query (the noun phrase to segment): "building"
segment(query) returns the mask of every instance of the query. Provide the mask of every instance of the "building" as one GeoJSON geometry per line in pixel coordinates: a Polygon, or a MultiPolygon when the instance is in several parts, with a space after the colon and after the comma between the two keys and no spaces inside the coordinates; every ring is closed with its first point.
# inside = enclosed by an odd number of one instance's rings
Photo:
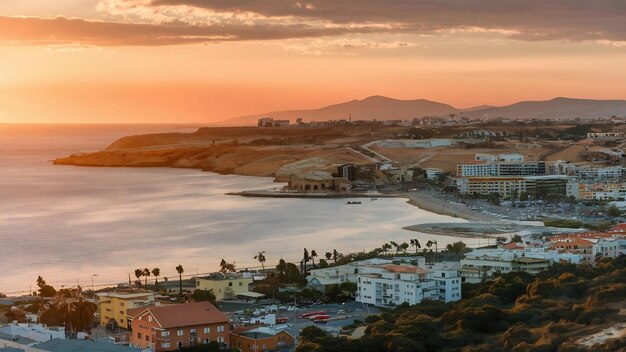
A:
{"type": "Polygon", "coordinates": [[[302,192],[316,192],[327,193],[329,192],[344,193],[349,191],[351,183],[348,179],[335,177],[328,173],[323,171],[312,171],[299,175],[290,175],[287,187],[287,189],[302,192]]]}
{"type": "Polygon", "coordinates": [[[70,340],[56,339],[56,338],[38,345],[37,344],[37,349],[45,351],[56,352],[133,352],[138,352],[138,349],[110,342],[87,340],[70,340]]]}
{"type": "Polygon", "coordinates": [[[288,127],[291,121],[287,120],[274,120],[274,119],[270,117],[266,117],[258,120],[257,126],[260,127],[288,127]]]}
{"type": "Polygon", "coordinates": [[[525,193],[538,199],[555,198],[565,197],[568,193],[568,177],[557,175],[547,175],[545,176],[531,176],[483,177],[464,177],[457,180],[457,189],[460,194],[481,195],[486,195],[497,194],[503,197],[508,198],[525,193]]]}
{"type": "Polygon", "coordinates": [[[423,170],[425,170],[426,178],[429,180],[434,180],[441,176],[442,175],[444,175],[444,170],[439,168],[427,168],[423,170]]]}
{"type": "Polygon", "coordinates": [[[510,162],[489,162],[481,160],[471,161],[460,162],[457,164],[456,177],[462,177],[491,176],[521,176],[544,175],[546,174],[546,162],[542,161],[510,162]]]}
{"type": "Polygon", "coordinates": [[[133,317],[131,343],[135,347],[143,349],[149,349],[156,352],[165,351],[174,351],[186,347],[209,343],[215,341],[223,345],[227,345],[229,338],[229,321],[227,315],[218,310],[211,302],[195,302],[197,303],[180,304],[157,307],[147,307],[133,317]]]}
{"type": "Polygon", "coordinates": [[[27,345],[32,346],[38,345],[39,343],[54,339],[65,339],[65,327],[49,327],[43,324],[17,323],[9,323],[11,324],[1,327],[0,328],[0,338],[7,337],[11,340],[27,345]]]}
{"type": "Polygon", "coordinates": [[[381,265],[366,265],[360,266],[357,276],[357,287],[356,302],[378,306],[392,306],[407,303],[411,305],[418,304],[424,299],[430,299],[446,301],[456,301],[461,299],[461,280],[456,269],[444,268],[427,269],[412,265],[383,264],[381,265]]]}
{"type": "Polygon", "coordinates": [[[595,263],[594,247],[594,243],[587,239],[578,238],[574,237],[570,237],[552,243],[551,247],[559,252],[570,253],[581,255],[583,263],[591,264],[595,263]]]}
{"type": "Polygon", "coordinates": [[[374,258],[361,261],[348,263],[344,265],[315,269],[310,270],[310,274],[307,276],[308,286],[317,290],[323,292],[328,285],[339,285],[345,282],[357,282],[357,275],[359,272],[359,266],[366,265],[391,264],[393,261],[389,259],[384,259],[374,258]]]}
{"type": "Polygon", "coordinates": [[[213,293],[218,301],[235,299],[239,295],[245,295],[249,293],[249,286],[253,283],[253,279],[252,275],[245,276],[241,274],[230,273],[228,274],[216,273],[202,278],[196,278],[196,289],[203,290],[212,290],[213,293]]]}
{"type": "Polygon", "coordinates": [[[588,139],[605,138],[623,138],[623,133],[613,132],[590,132],[592,133],[587,133],[587,137],[588,139]]]}
{"type": "Polygon", "coordinates": [[[155,292],[150,292],[115,291],[111,292],[106,292],[96,293],[100,325],[109,325],[113,328],[118,327],[125,329],[129,329],[129,326],[126,313],[128,309],[132,309],[137,308],[155,305],[155,292]]]}
{"type": "Polygon", "coordinates": [[[230,332],[230,346],[243,352],[272,351],[293,346],[294,344],[294,336],[287,331],[288,325],[281,325],[277,326],[257,326],[239,327],[230,332]]]}

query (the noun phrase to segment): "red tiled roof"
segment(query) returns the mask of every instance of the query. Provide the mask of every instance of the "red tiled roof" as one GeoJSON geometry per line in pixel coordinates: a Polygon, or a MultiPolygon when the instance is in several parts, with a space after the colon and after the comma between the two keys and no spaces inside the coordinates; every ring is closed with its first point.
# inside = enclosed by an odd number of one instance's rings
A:
{"type": "Polygon", "coordinates": [[[394,272],[399,273],[426,273],[426,270],[415,266],[401,265],[388,264],[383,266],[383,269],[394,272]]]}
{"type": "Polygon", "coordinates": [[[149,307],[145,308],[145,312],[151,313],[161,328],[167,328],[199,325],[219,323],[228,323],[228,317],[209,302],[198,302],[192,303],[180,304],[156,307],[149,307]]]}
{"type": "Polygon", "coordinates": [[[504,245],[503,244],[503,248],[508,250],[517,249],[524,249],[524,247],[520,246],[519,245],[519,244],[515,242],[511,242],[504,245]]]}

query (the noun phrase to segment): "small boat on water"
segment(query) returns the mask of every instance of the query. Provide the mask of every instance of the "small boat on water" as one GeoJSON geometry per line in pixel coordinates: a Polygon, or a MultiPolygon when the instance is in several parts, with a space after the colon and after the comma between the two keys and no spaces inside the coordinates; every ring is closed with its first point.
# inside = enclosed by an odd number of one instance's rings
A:
{"type": "Polygon", "coordinates": [[[348,201],[347,204],[349,205],[362,204],[361,201],[348,201]]]}

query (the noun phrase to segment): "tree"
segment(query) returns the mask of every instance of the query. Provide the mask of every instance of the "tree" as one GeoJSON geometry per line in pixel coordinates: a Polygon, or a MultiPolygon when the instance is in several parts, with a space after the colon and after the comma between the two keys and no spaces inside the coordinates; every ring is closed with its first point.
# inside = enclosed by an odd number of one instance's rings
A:
{"type": "Polygon", "coordinates": [[[317,338],[324,337],[326,336],[326,334],[323,330],[316,326],[311,325],[313,326],[308,326],[302,329],[300,335],[300,337],[304,340],[309,340],[309,341],[313,340],[317,338]]]}
{"type": "Polygon", "coordinates": [[[325,268],[329,267],[329,266],[328,262],[324,259],[320,259],[318,263],[319,268],[325,268]]]}
{"type": "Polygon", "coordinates": [[[519,196],[519,200],[522,201],[528,201],[529,199],[528,193],[526,192],[521,192],[519,196]]]}
{"type": "Polygon", "coordinates": [[[147,279],[150,275],[151,273],[150,269],[146,268],[144,268],[142,272],[142,275],[145,276],[145,286],[147,286],[147,279]]]}
{"type": "Polygon", "coordinates": [[[326,252],[325,255],[326,260],[330,260],[332,257],[332,253],[330,252],[326,252]]]}
{"type": "Polygon", "coordinates": [[[47,285],[46,281],[40,276],[37,277],[36,283],[39,288],[39,295],[41,298],[46,297],[52,297],[56,295],[56,291],[53,286],[49,285],[47,285]]]}
{"type": "Polygon", "coordinates": [[[437,259],[437,255],[438,251],[437,246],[437,241],[435,241],[429,240],[426,244],[427,247],[430,248],[434,245],[435,247],[435,253],[434,260],[436,263],[437,259]]]}
{"type": "Polygon", "coordinates": [[[390,241],[390,245],[394,247],[395,249],[395,254],[397,255],[400,248],[400,246],[394,241],[390,241]]]}
{"type": "Polygon", "coordinates": [[[176,268],[176,269],[179,274],[179,295],[182,296],[182,273],[184,273],[184,269],[182,265],[178,265],[176,268]]]}
{"type": "Polygon", "coordinates": [[[287,265],[287,264],[284,259],[281,258],[278,263],[276,267],[276,271],[278,278],[280,282],[284,282],[286,277],[287,265]]]}
{"type": "Polygon", "coordinates": [[[312,250],[310,255],[313,267],[315,268],[315,257],[317,257],[318,256],[316,250],[312,250]]]}
{"type": "Polygon", "coordinates": [[[356,283],[347,281],[342,283],[341,282],[340,287],[341,291],[352,297],[354,297],[357,291],[358,287],[356,283]]]}
{"type": "Polygon", "coordinates": [[[215,305],[216,305],[216,297],[212,289],[210,290],[203,290],[195,289],[192,295],[194,301],[197,302],[208,301],[215,305]]]}
{"type": "Polygon", "coordinates": [[[141,282],[140,279],[143,275],[143,270],[141,269],[135,269],[134,274],[135,272],[136,279],[137,277],[138,286],[141,286],[141,282]]]}
{"type": "Polygon", "coordinates": [[[448,251],[456,254],[458,259],[460,260],[460,255],[465,249],[467,247],[465,243],[461,241],[458,241],[447,245],[446,248],[448,251]]]}
{"type": "Polygon", "coordinates": [[[400,244],[400,248],[404,253],[409,248],[409,244],[406,242],[402,242],[404,243],[400,244]]]}
{"type": "Polygon", "coordinates": [[[153,276],[155,276],[155,286],[159,287],[158,286],[158,278],[160,275],[160,269],[158,268],[153,268],[151,272],[152,272],[153,276]]]}
{"type": "Polygon", "coordinates": [[[391,244],[387,243],[384,243],[381,247],[382,250],[386,255],[388,251],[392,248],[391,244]]]}
{"type": "Polygon", "coordinates": [[[511,237],[511,242],[514,243],[519,243],[523,242],[521,236],[518,234],[516,234],[511,237]]]}
{"type": "Polygon", "coordinates": [[[265,272],[264,264],[266,260],[265,253],[265,251],[259,251],[258,254],[254,256],[254,259],[258,260],[261,263],[262,267],[262,271],[265,272]]]}
{"type": "Polygon", "coordinates": [[[410,245],[414,247],[415,247],[415,252],[417,255],[419,249],[421,248],[421,245],[418,239],[411,239],[410,241],[410,245]]]}
{"type": "Polygon", "coordinates": [[[310,259],[308,250],[305,248],[304,247],[303,260],[303,274],[307,275],[306,274],[307,270],[307,264],[310,259]]]}
{"type": "Polygon", "coordinates": [[[618,217],[622,215],[622,213],[620,209],[614,205],[611,205],[607,210],[607,214],[612,217],[618,217]]]}
{"type": "Polygon", "coordinates": [[[234,272],[236,271],[234,263],[231,263],[227,262],[222,258],[221,262],[220,263],[220,271],[221,273],[234,272]]]}
{"type": "Polygon", "coordinates": [[[335,249],[333,251],[333,259],[335,264],[337,264],[337,261],[341,254],[335,249]]]}

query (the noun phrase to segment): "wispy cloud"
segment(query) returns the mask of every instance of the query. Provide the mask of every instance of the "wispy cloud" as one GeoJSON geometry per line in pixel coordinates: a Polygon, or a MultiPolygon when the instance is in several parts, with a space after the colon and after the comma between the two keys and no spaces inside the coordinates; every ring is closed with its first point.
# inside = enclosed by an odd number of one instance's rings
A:
{"type": "Polygon", "coordinates": [[[127,45],[161,45],[250,40],[269,40],[299,38],[324,38],[359,33],[405,33],[417,35],[445,35],[459,33],[495,33],[505,38],[528,41],[560,40],[565,41],[589,41],[601,43],[621,43],[626,41],[626,2],[622,0],[435,0],[191,0],[100,0],[96,8],[102,20],[0,17],[0,43],[20,44],[120,46],[127,45]]]}

